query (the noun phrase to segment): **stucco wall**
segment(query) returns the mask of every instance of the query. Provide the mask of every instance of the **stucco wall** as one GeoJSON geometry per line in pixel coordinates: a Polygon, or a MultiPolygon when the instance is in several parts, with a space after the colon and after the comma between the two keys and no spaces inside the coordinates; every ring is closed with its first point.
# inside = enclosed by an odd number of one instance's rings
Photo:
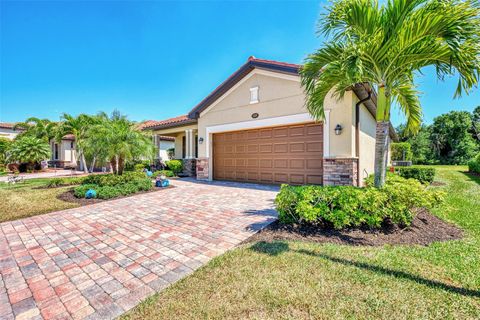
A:
{"type": "Polygon", "coordinates": [[[0,128],[0,137],[6,138],[12,140],[20,133],[19,131],[15,131],[11,129],[5,128],[0,128]]]}
{"type": "MultiPolygon", "coordinates": [[[[255,74],[240,85],[213,106],[202,112],[198,121],[198,136],[206,138],[206,127],[222,124],[226,124],[270,118],[303,113],[307,112],[304,106],[304,95],[298,77],[286,77],[294,80],[282,79],[261,74],[255,74]],[[259,102],[254,104],[250,104],[250,87],[259,86],[259,102]],[[258,118],[252,119],[252,113],[259,113],[258,118]]],[[[199,157],[206,157],[206,144],[199,145],[199,157]]]]}
{"type": "Polygon", "coordinates": [[[72,141],[66,140],[62,140],[61,147],[61,158],[60,160],[68,162],[75,162],[75,142],[73,142],[73,149],[72,146],[72,141]]]}
{"type": "Polygon", "coordinates": [[[360,107],[360,146],[359,150],[360,154],[359,169],[359,173],[362,184],[363,180],[370,174],[374,173],[375,142],[375,138],[376,122],[374,118],[363,104],[360,107]]]}
{"type": "MultiPolygon", "coordinates": [[[[258,120],[307,113],[305,106],[305,96],[298,77],[281,75],[275,74],[271,75],[264,73],[260,74],[254,74],[233,90],[201,113],[198,123],[198,136],[205,139],[207,133],[206,128],[211,126],[258,120]],[[259,86],[259,103],[250,104],[250,88],[259,86]],[[259,113],[258,119],[252,119],[252,113],[259,113]]],[[[343,99],[338,101],[329,95],[325,101],[325,108],[330,110],[329,117],[331,125],[329,130],[330,142],[330,156],[337,157],[351,157],[353,148],[351,139],[346,138],[355,133],[352,129],[353,121],[352,107],[353,103],[352,93],[348,92],[343,99]],[[341,136],[335,136],[334,128],[337,123],[345,127],[341,136]]],[[[206,143],[199,145],[199,158],[212,156],[206,154],[206,143]]]]}
{"type": "Polygon", "coordinates": [[[328,116],[329,123],[330,151],[328,157],[333,158],[349,158],[355,156],[355,115],[354,113],[356,100],[356,96],[351,91],[346,93],[343,99],[339,100],[330,94],[327,95],[324,104],[326,110],[330,110],[328,116]],[[335,128],[338,124],[342,125],[342,131],[340,135],[335,135],[335,128]]]}

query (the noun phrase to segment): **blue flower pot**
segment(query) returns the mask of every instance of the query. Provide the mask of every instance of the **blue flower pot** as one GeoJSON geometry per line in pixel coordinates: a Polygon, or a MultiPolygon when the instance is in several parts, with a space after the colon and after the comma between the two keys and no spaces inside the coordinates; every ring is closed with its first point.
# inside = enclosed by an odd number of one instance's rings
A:
{"type": "Polygon", "coordinates": [[[88,199],[96,198],[97,194],[97,193],[94,189],[90,189],[88,190],[87,190],[85,194],[85,198],[88,199]]]}
{"type": "Polygon", "coordinates": [[[155,187],[165,187],[169,186],[169,180],[167,179],[163,180],[157,180],[155,185],[157,186],[155,187]]]}

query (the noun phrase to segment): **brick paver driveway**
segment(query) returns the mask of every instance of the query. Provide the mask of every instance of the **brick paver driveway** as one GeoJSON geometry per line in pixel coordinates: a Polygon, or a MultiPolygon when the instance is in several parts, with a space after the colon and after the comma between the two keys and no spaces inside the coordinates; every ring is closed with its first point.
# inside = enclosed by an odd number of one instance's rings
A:
{"type": "Polygon", "coordinates": [[[276,213],[273,208],[273,200],[278,188],[272,187],[219,182],[207,184],[181,180],[174,182],[175,188],[43,215],[0,224],[0,319],[66,319],[73,318],[112,319],[133,307],[146,297],[188,274],[214,257],[237,245],[257,230],[275,219],[276,213]]]}

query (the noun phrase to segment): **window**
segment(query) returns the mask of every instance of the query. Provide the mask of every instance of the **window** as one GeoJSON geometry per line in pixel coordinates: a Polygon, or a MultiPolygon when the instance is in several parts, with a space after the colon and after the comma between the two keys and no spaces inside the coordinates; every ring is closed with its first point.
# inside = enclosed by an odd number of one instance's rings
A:
{"type": "Polygon", "coordinates": [[[57,143],[55,143],[54,146],[54,160],[58,160],[59,158],[59,147],[57,143]]]}
{"type": "Polygon", "coordinates": [[[259,87],[257,86],[250,88],[250,104],[258,103],[259,101],[259,97],[258,95],[259,87]]]}
{"type": "Polygon", "coordinates": [[[182,139],[182,158],[185,158],[186,156],[186,136],[183,136],[182,139]]]}
{"type": "Polygon", "coordinates": [[[74,147],[74,142],[72,140],[71,145],[71,149],[75,148],[74,147]]]}

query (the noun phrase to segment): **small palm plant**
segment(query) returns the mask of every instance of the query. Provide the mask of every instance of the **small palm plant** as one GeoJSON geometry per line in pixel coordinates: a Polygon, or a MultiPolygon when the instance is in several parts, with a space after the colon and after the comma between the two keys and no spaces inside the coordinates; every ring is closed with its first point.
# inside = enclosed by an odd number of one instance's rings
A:
{"type": "Polygon", "coordinates": [[[11,161],[16,161],[28,163],[29,167],[33,167],[35,163],[45,160],[49,159],[51,154],[51,150],[49,144],[43,140],[32,136],[25,136],[13,142],[13,145],[9,151],[8,159],[11,161]]]}
{"type": "Polygon", "coordinates": [[[415,133],[420,126],[422,114],[419,98],[419,93],[414,82],[414,74],[426,66],[435,66],[438,78],[442,81],[445,76],[458,75],[460,79],[454,96],[460,96],[463,92],[467,93],[478,84],[480,69],[480,7],[478,1],[470,0],[390,0],[380,6],[377,0],[340,0],[333,3],[328,9],[328,13],[320,20],[319,29],[330,41],[308,57],[301,72],[302,80],[307,96],[307,109],[318,120],[324,119],[324,100],[328,93],[340,98],[355,85],[366,83],[372,84],[377,92],[375,174],[375,186],[380,188],[384,184],[386,170],[391,107],[396,104],[407,118],[407,130],[415,133]]]}

